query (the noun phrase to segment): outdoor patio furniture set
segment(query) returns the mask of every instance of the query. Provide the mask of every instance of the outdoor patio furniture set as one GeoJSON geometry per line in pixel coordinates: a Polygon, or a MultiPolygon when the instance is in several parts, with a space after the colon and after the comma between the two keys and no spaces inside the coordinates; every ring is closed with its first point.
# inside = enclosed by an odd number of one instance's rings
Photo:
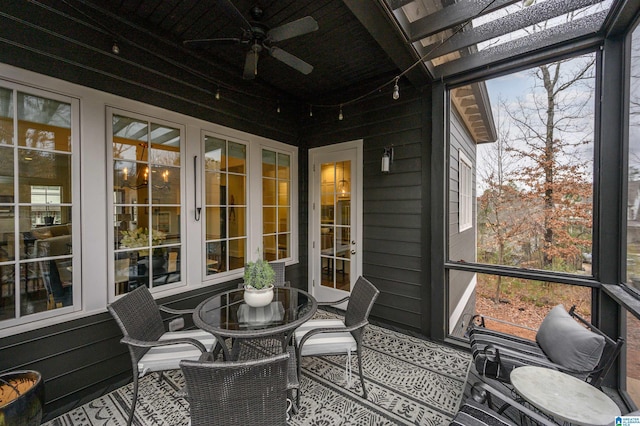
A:
{"type": "Polygon", "coordinates": [[[311,319],[319,305],[310,294],[284,284],[284,274],[278,273],[279,285],[274,288],[274,301],[265,307],[251,308],[242,302],[244,289],[236,289],[215,295],[201,303],[195,310],[176,310],[157,305],[147,287],[141,286],[111,304],[108,308],[125,335],[120,341],[128,346],[131,358],[133,374],[133,396],[127,424],[132,424],[136,405],[139,379],[147,373],[164,371],[181,368],[186,382],[186,397],[190,405],[191,425],[223,424],[228,425],[283,425],[290,415],[294,415],[297,409],[292,393],[297,392],[296,404],[300,401],[299,377],[301,356],[347,354],[347,371],[350,376],[351,354],[357,355],[361,382],[365,399],[367,394],[360,360],[363,330],[368,323],[367,318],[380,291],[364,277],[359,277],[350,296],[338,302],[349,301],[343,321],[311,319]],[[175,315],[192,314],[197,330],[166,331],[160,311],[175,315]]]}

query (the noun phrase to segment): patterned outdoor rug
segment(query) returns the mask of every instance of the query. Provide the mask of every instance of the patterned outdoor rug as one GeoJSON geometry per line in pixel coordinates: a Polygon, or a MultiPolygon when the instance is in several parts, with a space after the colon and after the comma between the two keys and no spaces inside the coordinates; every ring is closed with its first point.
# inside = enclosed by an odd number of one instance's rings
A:
{"type": "MultiPolygon", "coordinates": [[[[363,400],[356,360],[353,367],[354,372],[350,388],[345,383],[345,357],[307,357],[302,360],[303,374],[301,381],[301,405],[298,413],[289,421],[289,425],[316,425],[320,426],[349,425],[447,425],[457,410],[464,388],[464,384],[470,363],[470,355],[461,351],[371,325],[366,328],[364,343],[364,369],[368,398],[363,400]]],[[[157,375],[146,376],[140,382],[139,397],[133,424],[141,425],[189,425],[189,404],[185,399],[176,397],[176,392],[185,386],[180,370],[165,373],[168,379],[158,383],[157,375]]],[[[47,422],[46,426],[72,426],[126,425],[127,410],[132,398],[132,385],[130,384],[47,422]]],[[[320,316],[334,316],[330,313],[319,312],[320,316]]]]}

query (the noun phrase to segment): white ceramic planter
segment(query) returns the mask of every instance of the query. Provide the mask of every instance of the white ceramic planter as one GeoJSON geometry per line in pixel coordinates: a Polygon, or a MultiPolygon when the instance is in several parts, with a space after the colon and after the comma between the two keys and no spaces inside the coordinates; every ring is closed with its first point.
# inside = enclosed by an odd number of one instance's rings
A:
{"type": "Polygon", "coordinates": [[[244,296],[244,300],[249,306],[254,307],[260,307],[268,305],[273,299],[273,284],[269,287],[257,290],[251,287],[245,285],[244,296]]]}

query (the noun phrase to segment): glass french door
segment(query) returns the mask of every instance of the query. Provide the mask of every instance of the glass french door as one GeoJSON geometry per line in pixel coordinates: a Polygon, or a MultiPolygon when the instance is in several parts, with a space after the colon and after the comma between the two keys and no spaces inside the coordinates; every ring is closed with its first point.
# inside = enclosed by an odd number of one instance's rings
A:
{"type": "Polygon", "coordinates": [[[360,270],[358,218],[359,207],[358,194],[358,154],[356,149],[341,150],[332,152],[320,153],[314,157],[312,186],[313,184],[312,229],[312,290],[316,298],[321,301],[335,300],[350,292],[360,270]]]}

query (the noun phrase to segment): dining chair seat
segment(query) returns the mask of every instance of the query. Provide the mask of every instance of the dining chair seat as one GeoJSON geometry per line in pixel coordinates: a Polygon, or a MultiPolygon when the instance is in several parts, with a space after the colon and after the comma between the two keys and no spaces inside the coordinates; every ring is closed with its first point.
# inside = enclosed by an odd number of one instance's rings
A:
{"type": "MultiPolygon", "coordinates": [[[[179,360],[198,360],[203,352],[191,344],[184,344],[176,344],[165,346],[159,346],[151,347],[142,357],[138,362],[138,370],[141,377],[148,373],[152,372],[176,369],[179,368],[179,360]]],[[[186,330],[167,332],[160,336],[159,341],[188,338],[194,339],[201,342],[210,352],[216,343],[216,339],[211,333],[198,329],[196,330],[186,330]]]]}
{"type": "MultiPolygon", "coordinates": [[[[301,356],[312,356],[329,354],[354,352],[357,351],[357,342],[349,331],[343,332],[318,334],[309,338],[301,348],[301,356]]],[[[344,322],[339,319],[318,319],[314,320],[309,320],[298,328],[295,333],[296,345],[299,346],[303,338],[309,331],[319,328],[346,328],[344,322]]]]}

